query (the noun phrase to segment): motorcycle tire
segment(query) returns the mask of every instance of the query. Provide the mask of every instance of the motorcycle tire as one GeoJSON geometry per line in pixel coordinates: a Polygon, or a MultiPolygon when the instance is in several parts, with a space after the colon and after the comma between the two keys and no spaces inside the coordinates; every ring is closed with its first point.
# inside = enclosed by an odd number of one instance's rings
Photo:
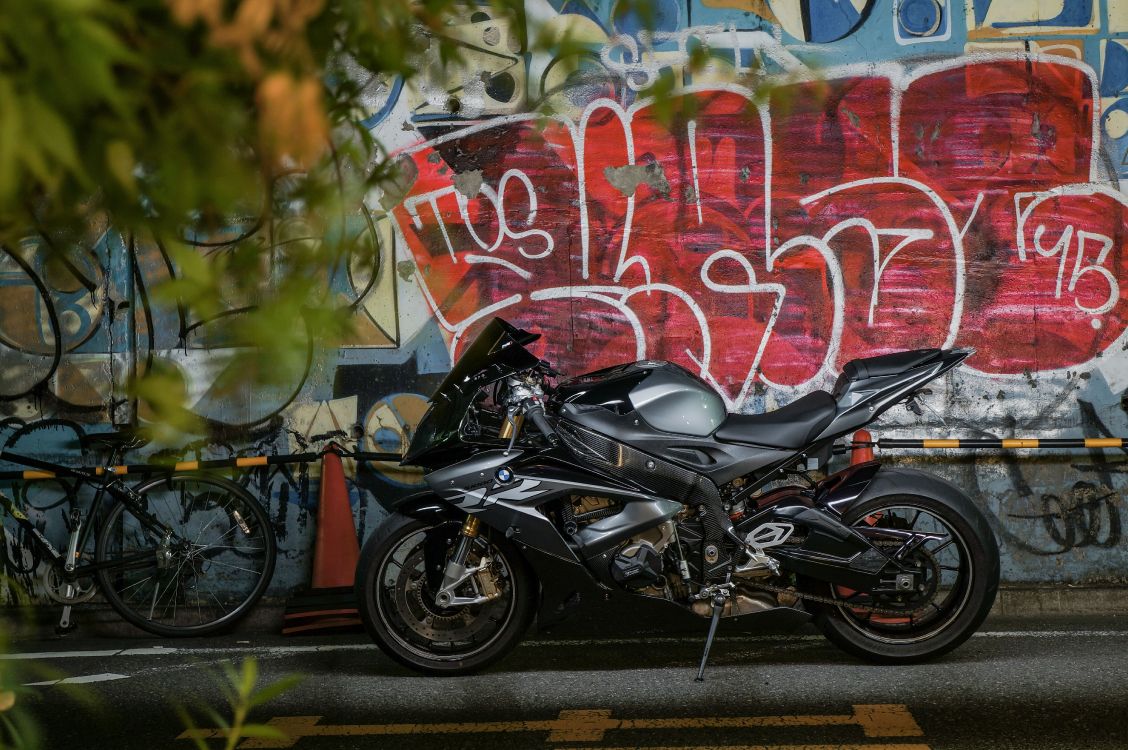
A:
{"type": "MultiPolygon", "coordinates": [[[[487,603],[441,608],[434,601],[436,577],[441,578],[441,571],[426,571],[426,545],[437,545],[442,551],[442,561],[449,559],[459,538],[460,523],[452,520],[421,521],[398,513],[385,520],[363,547],[358,564],[355,587],[359,611],[366,630],[383,652],[399,663],[421,673],[433,675],[460,675],[476,672],[498,661],[516,646],[533,620],[538,593],[535,578],[518,550],[503,538],[494,538],[484,526],[466,563],[469,568],[488,556],[491,562],[487,572],[499,595],[487,603]]],[[[460,595],[475,592],[469,581],[456,592],[460,595]]]]}
{"type": "Polygon", "coordinates": [[[827,639],[847,652],[872,662],[888,664],[921,662],[947,653],[967,640],[987,617],[997,593],[1000,568],[998,546],[983,514],[966,495],[942,499],[911,494],[896,494],[869,499],[848,510],[842,519],[850,525],[886,524],[894,528],[913,528],[923,516],[933,518],[932,528],[915,529],[949,536],[927,544],[919,554],[922,567],[938,575],[936,585],[923,581],[920,588],[934,587],[939,599],[947,578],[948,593],[937,603],[924,602],[922,594],[910,599],[858,593],[822,582],[807,581],[805,589],[825,595],[829,587],[833,598],[843,599],[841,606],[817,605],[815,621],[827,639]],[[884,610],[900,606],[907,616],[867,613],[861,605],[881,606],[884,610]]]}

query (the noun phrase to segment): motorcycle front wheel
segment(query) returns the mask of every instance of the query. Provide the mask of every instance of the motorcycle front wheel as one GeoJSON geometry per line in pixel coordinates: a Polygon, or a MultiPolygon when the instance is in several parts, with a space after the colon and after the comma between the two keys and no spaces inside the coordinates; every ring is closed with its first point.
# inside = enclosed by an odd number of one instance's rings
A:
{"type": "Polygon", "coordinates": [[[930,534],[930,539],[912,552],[908,562],[917,564],[923,573],[914,592],[892,594],[855,591],[847,588],[808,580],[806,589],[838,601],[837,606],[818,605],[816,622],[828,640],[849,653],[877,663],[907,663],[924,661],[952,650],[969,638],[988,615],[998,591],[999,559],[997,544],[984,516],[969,499],[943,500],[914,494],[900,494],[871,499],[849,510],[842,520],[858,528],[879,527],[930,534]]]}
{"type": "Polygon", "coordinates": [[[486,587],[478,575],[465,583],[454,593],[459,596],[481,596],[485,587],[497,595],[485,603],[442,607],[434,601],[444,569],[458,542],[461,524],[454,520],[426,522],[395,513],[380,526],[362,549],[356,575],[356,596],[360,614],[369,635],[390,658],[414,670],[432,675],[458,675],[479,671],[506,655],[519,641],[533,619],[537,597],[534,579],[525,561],[510,543],[492,539],[487,528],[475,540],[465,566],[478,567],[484,558],[489,558],[486,587]]]}

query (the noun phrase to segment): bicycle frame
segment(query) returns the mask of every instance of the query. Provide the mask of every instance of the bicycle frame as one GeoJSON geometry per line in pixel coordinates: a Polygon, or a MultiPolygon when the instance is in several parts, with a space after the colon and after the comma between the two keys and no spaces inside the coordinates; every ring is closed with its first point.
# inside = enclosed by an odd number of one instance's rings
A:
{"type": "MultiPolygon", "coordinates": [[[[0,458],[34,468],[50,471],[58,475],[72,476],[96,484],[95,495],[86,510],[88,514],[99,508],[106,493],[125,504],[133,515],[146,528],[167,540],[171,538],[172,531],[158,521],[141,506],[138,495],[115,474],[112,465],[98,470],[90,470],[65,466],[8,452],[2,452],[0,458]]],[[[84,521],[80,518],[75,521],[81,524],[77,538],[72,537],[73,548],[61,553],[35,526],[26,515],[16,507],[14,501],[0,492],[0,507],[15,519],[18,525],[31,533],[31,537],[51,558],[52,564],[60,567],[67,581],[82,578],[104,569],[122,569],[151,560],[153,551],[140,552],[111,561],[78,565],[68,565],[68,557],[74,557],[75,551],[84,549],[95,526],[89,518],[84,521]]]]}
{"type": "Polygon", "coordinates": [[[144,443],[119,433],[83,442],[83,447],[103,447],[111,449],[101,465],[72,467],[36,458],[0,451],[0,462],[9,461],[32,469],[2,472],[8,478],[29,480],[67,477],[64,488],[71,502],[70,512],[64,512],[68,537],[64,544],[53,543],[36,528],[25,507],[0,494],[0,515],[7,511],[27,533],[18,532],[25,549],[39,551],[46,594],[64,606],[55,632],[61,635],[74,629],[70,610],[100,589],[108,605],[129,622],[143,630],[165,637],[208,634],[221,631],[243,617],[265,592],[278,555],[268,510],[242,487],[228,479],[198,475],[196,470],[268,464],[266,457],[216,462],[181,462],[174,466],[156,464],[126,465],[119,462],[123,453],[144,443]],[[233,533],[258,541],[246,544],[222,541],[233,533]],[[148,475],[141,483],[127,482],[126,475],[148,475]]]}
{"type": "Polygon", "coordinates": [[[54,562],[62,560],[62,555],[38,529],[23,512],[16,507],[14,501],[0,492],[0,507],[10,516],[16,520],[17,524],[27,531],[31,533],[32,537],[51,557],[54,562]]]}

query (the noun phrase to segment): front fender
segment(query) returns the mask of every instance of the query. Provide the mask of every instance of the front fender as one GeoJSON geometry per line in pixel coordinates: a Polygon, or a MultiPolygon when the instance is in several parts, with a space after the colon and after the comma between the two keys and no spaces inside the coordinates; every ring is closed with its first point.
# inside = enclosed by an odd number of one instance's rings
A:
{"type": "Polygon", "coordinates": [[[466,517],[466,513],[429,491],[422,491],[405,497],[397,501],[390,509],[393,512],[423,521],[455,520],[461,523],[466,517]]]}

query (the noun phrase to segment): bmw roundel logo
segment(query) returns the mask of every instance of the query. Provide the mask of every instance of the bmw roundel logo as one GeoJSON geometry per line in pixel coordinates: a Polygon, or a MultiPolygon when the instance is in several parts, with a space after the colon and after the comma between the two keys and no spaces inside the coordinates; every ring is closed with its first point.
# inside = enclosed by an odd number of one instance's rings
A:
{"type": "Polygon", "coordinates": [[[501,482],[505,483],[510,481],[513,477],[513,473],[508,468],[502,467],[497,470],[495,475],[497,479],[501,482]]]}

